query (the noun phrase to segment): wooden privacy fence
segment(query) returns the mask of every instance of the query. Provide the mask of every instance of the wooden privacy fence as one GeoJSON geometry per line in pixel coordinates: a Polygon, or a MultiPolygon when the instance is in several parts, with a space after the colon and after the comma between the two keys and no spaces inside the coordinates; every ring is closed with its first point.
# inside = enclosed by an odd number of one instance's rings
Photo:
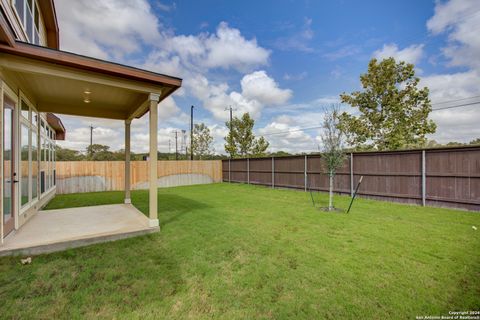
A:
{"type": "MultiPolygon", "coordinates": [[[[435,206],[442,206],[480,211],[480,146],[438,149],[412,150],[388,152],[364,152],[348,153],[344,165],[338,170],[334,184],[335,193],[352,194],[360,176],[365,176],[358,194],[362,196],[383,200],[435,206]]],[[[301,189],[305,190],[328,191],[328,178],[323,167],[320,155],[242,159],[224,160],[222,164],[223,181],[239,182],[277,187],[301,189]]]]}
{"type": "MultiPolygon", "coordinates": [[[[124,180],[125,165],[124,161],[62,161],[56,163],[56,189],[57,194],[104,191],[124,190],[125,178],[124,180]]],[[[158,173],[157,186],[163,187],[220,182],[222,181],[221,160],[209,161],[199,161],[158,161],[158,173]]],[[[148,189],[148,161],[131,161],[131,165],[130,176],[132,189],[148,189]]]]}

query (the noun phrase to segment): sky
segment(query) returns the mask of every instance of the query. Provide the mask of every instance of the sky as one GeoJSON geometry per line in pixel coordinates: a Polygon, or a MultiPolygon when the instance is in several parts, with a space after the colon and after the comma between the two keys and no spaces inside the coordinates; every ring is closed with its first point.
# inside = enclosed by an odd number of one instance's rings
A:
{"type": "MultiPolygon", "coordinates": [[[[224,137],[228,132],[225,123],[229,115],[225,109],[231,105],[237,117],[248,111],[255,120],[255,135],[264,135],[270,143],[269,151],[307,152],[318,150],[319,129],[297,130],[321,125],[324,107],[339,101],[339,94],[361,89],[359,76],[366,71],[370,59],[392,57],[415,64],[421,85],[429,88],[433,109],[443,109],[432,112],[430,116],[437,124],[437,132],[428,137],[442,143],[452,141],[467,142],[480,137],[480,104],[471,104],[480,100],[480,0],[429,1],[425,0],[373,1],[340,0],[336,1],[285,0],[267,1],[229,1],[207,0],[201,1],[111,0],[98,1],[82,0],[55,0],[60,32],[60,46],[63,50],[130,65],[183,79],[183,87],[159,104],[159,151],[174,151],[175,131],[189,130],[190,105],[195,105],[195,123],[202,122],[209,127],[214,138],[215,153],[224,153],[224,137]],[[465,103],[465,107],[445,108],[465,103]]],[[[109,145],[114,151],[124,147],[123,121],[61,116],[67,130],[67,140],[60,143],[62,147],[84,150],[89,143],[90,125],[94,126],[94,143],[109,145]]],[[[148,148],[148,115],[132,122],[132,152],[146,152],[148,148]]],[[[356,111],[347,105],[341,108],[349,112],[356,111]]]]}

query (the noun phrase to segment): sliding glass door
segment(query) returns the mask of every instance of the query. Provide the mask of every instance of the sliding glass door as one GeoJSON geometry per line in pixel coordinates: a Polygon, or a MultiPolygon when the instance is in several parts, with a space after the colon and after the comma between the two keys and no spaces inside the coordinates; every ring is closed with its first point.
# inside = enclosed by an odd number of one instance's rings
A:
{"type": "Polygon", "coordinates": [[[15,183],[19,181],[16,175],[15,164],[15,109],[16,105],[13,98],[8,96],[7,94],[4,94],[3,99],[3,179],[3,233],[4,237],[10,233],[15,227],[15,187],[15,183]]]}

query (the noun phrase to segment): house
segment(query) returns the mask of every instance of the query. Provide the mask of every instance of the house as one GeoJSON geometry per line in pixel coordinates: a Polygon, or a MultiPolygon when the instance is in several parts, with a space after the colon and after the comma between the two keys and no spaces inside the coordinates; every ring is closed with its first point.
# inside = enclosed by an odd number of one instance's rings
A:
{"type": "MultiPolygon", "coordinates": [[[[3,246],[12,246],[12,234],[21,233],[23,226],[30,224],[30,230],[39,211],[55,194],[55,140],[64,139],[66,132],[61,120],[56,114],[62,114],[122,120],[125,125],[125,205],[130,205],[130,127],[132,120],[149,113],[150,154],[149,169],[149,214],[147,227],[158,230],[156,177],[158,104],[181,86],[181,79],[123,65],[66,52],[59,50],[60,34],[53,0],[0,0],[0,110],[1,134],[0,171],[1,179],[0,252],[3,246]]],[[[51,231],[49,242],[31,244],[41,245],[59,241],[51,231]]],[[[47,227],[57,222],[48,221],[47,227]]],[[[36,238],[30,234],[30,240],[36,238]]]]}

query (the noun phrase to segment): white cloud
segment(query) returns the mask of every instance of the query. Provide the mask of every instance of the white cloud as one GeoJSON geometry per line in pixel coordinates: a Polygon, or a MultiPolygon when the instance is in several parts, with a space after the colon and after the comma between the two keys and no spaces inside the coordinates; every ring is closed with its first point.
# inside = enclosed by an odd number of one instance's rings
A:
{"type": "Polygon", "coordinates": [[[471,70],[470,71],[448,74],[441,74],[426,76],[421,78],[420,86],[427,86],[430,91],[430,97],[433,103],[466,98],[478,95],[480,95],[480,75],[477,71],[471,70]]]}
{"type": "Polygon", "coordinates": [[[480,127],[477,122],[480,118],[480,109],[477,104],[462,108],[462,112],[458,112],[458,109],[450,109],[437,111],[432,113],[431,117],[437,124],[438,128],[435,134],[429,137],[441,143],[445,143],[453,141],[462,142],[469,142],[476,138],[480,138],[480,127]]]}
{"type": "Polygon", "coordinates": [[[205,39],[205,43],[207,54],[205,61],[205,65],[210,68],[220,67],[228,69],[229,68],[234,68],[241,71],[247,70],[253,66],[263,65],[267,63],[270,53],[269,51],[257,45],[256,39],[247,40],[243,37],[238,29],[229,28],[228,24],[225,22],[221,22],[217,30],[216,36],[211,36],[205,39]]]}
{"type": "MultiPolygon", "coordinates": [[[[445,2],[436,2],[434,16],[426,22],[428,30],[434,35],[447,34],[447,43],[441,52],[448,60],[448,66],[467,66],[469,70],[461,72],[431,75],[423,78],[421,84],[429,87],[434,110],[439,108],[479,101],[479,98],[465,99],[480,95],[480,62],[478,58],[480,54],[480,38],[477,33],[480,25],[480,2],[475,0],[452,0],[445,2]],[[462,99],[462,100],[450,103],[437,103],[447,101],[462,99]]],[[[480,130],[478,124],[480,117],[480,109],[478,104],[459,108],[441,110],[432,112],[431,117],[437,124],[437,131],[431,138],[443,143],[450,141],[468,142],[480,136],[480,130]]]]}
{"type": "MultiPolygon", "coordinates": [[[[427,77],[423,77],[420,84],[429,87],[430,91],[430,97],[432,101],[434,109],[454,106],[460,104],[466,104],[480,100],[478,98],[466,99],[467,98],[480,96],[480,74],[472,69],[471,71],[449,74],[432,75],[427,77]],[[442,102],[454,101],[450,103],[444,103],[442,102]]],[[[472,105],[459,108],[441,110],[432,112],[430,118],[434,120],[437,125],[437,132],[429,137],[443,143],[451,141],[468,142],[480,136],[480,128],[477,123],[480,118],[480,110],[479,105],[472,105]]]]}
{"type": "Polygon", "coordinates": [[[444,55],[450,59],[450,64],[454,66],[467,66],[472,67],[478,70],[480,69],[480,38],[477,31],[480,27],[480,2],[477,0],[453,0],[446,2],[437,2],[435,8],[435,14],[427,23],[427,28],[434,36],[443,33],[448,33],[448,44],[443,50],[444,55]]]}
{"type": "Polygon", "coordinates": [[[308,123],[312,124],[313,121],[318,120],[320,123],[322,119],[322,113],[305,113],[297,116],[283,115],[275,117],[272,121],[262,128],[258,130],[257,136],[265,135],[265,139],[270,143],[269,149],[268,150],[273,152],[278,151],[283,151],[295,153],[298,152],[309,152],[317,150],[318,143],[316,138],[319,132],[318,128],[306,131],[300,129],[306,127],[308,123]]]}
{"type": "Polygon", "coordinates": [[[256,67],[268,64],[269,61],[270,51],[258,45],[256,39],[245,39],[238,29],[232,28],[225,22],[221,22],[218,27],[215,33],[211,34],[207,33],[200,33],[196,35],[175,35],[170,32],[166,32],[162,33],[162,41],[158,42],[157,49],[151,52],[146,62],[147,66],[164,73],[165,69],[171,71],[175,74],[185,77],[192,72],[206,72],[210,69],[232,69],[241,72],[246,72],[250,71],[256,67]]]}
{"type": "Polygon", "coordinates": [[[280,89],[274,79],[270,78],[264,70],[251,73],[244,76],[241,81],[242,92],[245,97],[250,99],[254,99],[258,101],[264,105],[277,105],[282,104],[288,101],[292,95],[292,91],[288,89],[280,89]]]}
{"type": "Polygon", "coordinates": [[[137,52],[142,49],[141,44],[154,43],[160,39],[160,34],[158,30],[159,22],[151,10],[149,3],[143,0],[116,0],[94,1],[61,0],[55,2],[58,16],[61,35],[60,44],[62,49],[103,59],[112,59],[121,60],[127,55],[137,52]]]}
{"type": "Polygon", "coordinates": [[[292,94],[291,90],[279,88],[278,84],[262,70],[245,75],[241,81],[242,92],[229,91],[229,86],[225,83],[215,84],[211,84],[206,77],[198,74],[184,82],[189,88],[194,96],[203,102],[203,106],[213,114],[215,118],[223,121],[228,119],[228,114],[224,109],[232,105],[238,115],[247,112],[254,118],[258,118],[263,108],[267,106],[273,106],[286,103],[292,94]]]}
{"type": "Polygon", "coordinates": [[[392,57],[399,61],[404,61],[410,63],[417,64],[423,56],[423,50],[424,44],[414,44],[405,48],[400,50],[396,44],[384,44],[383,48],[374,52],[373,56],[378,59],[383,59],[392,57]]]}

